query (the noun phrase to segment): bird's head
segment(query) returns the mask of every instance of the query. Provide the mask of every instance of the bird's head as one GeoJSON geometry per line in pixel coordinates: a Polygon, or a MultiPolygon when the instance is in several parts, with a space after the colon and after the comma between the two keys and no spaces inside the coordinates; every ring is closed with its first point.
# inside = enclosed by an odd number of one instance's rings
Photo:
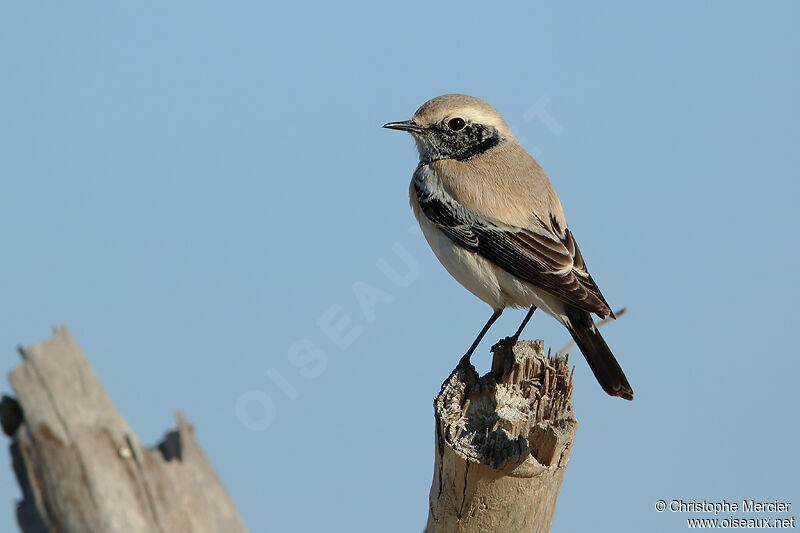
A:
{"type": "Polygon", "coordinates": [[[471,96],[459,94],[447,94],[430,100],[421,106],[410,120],[385,124],[384,128],[406,131],[412,134],[417,144],[421,161],[426,162],[442,159],[466,160],[481,154],[504,142],[515,139],[513,135],[497,110],[482,100],[471,96]]]}

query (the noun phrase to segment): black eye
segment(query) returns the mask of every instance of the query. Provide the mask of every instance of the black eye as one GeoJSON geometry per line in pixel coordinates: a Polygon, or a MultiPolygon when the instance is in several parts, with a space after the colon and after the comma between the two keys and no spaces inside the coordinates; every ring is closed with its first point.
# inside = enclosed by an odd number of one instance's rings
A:
{"type": "Polygon", "coordinates": [[[456,131],[460,130],[465,127],[466,123],[465,122],[462,118],[457,117],[448,121],[448,126],[451,130],[456,131]]]}

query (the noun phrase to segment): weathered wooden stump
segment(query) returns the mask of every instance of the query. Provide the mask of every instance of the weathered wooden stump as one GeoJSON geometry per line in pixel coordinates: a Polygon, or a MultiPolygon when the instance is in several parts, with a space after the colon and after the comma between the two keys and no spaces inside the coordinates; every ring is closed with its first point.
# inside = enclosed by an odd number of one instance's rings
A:
{"type": "MultiPolygon", "coordinates": [[[[5,432],[12,437],[11,452],[14,468],[24,496],[16,512],[23,533],[175,533],[238,533],[247,531],[231,499],[195,439],[193,429],[178,412],[177,426],[155,450],[143,446],[121,415],[115,409],[108,394],[76,342],[66,329],[56,328],[53,338],[20,351],[23,361],[9,374],[9,380],[17,396],[16,400],[6,396],[0,406],[0,421],[5,432]]],[[[147,384],[131,384],[146,390],[147,384]]]]}
{"type": "Polygon", "coordinates": [[[493,347],[494,358],[491,372],[480,378],[474,369],[453,371],[435,400],[436,442],[434,475],[430,493],[427,533],[478,532],[549,532],[560,487],[567,465],[578,422],[571,406],[572,378],[567,357],[544,357],[542,341],[521,341],[512,347],[506,339],[493,347]]]}

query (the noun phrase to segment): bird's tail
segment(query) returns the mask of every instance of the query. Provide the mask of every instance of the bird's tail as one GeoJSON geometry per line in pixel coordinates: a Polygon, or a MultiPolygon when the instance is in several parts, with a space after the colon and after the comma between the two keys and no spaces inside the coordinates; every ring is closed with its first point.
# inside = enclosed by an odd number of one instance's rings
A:
{"type": "Polygon", "coordinates": [[[625,375],[610,349],[594,324],[590,314],[582,310],[569,309],[567,313],[566,325],[571,335],[586,359],[598,382],[607,393],[612,396],[617,396],[627,400],[633,400],[633,391],[625,375]]]}

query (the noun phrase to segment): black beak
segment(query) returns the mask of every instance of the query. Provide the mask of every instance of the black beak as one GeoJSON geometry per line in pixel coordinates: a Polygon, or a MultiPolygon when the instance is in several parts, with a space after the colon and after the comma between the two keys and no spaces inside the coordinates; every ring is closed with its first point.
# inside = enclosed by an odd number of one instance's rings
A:
{"type": "Polygon", "coordinates": [[[418,125],[412,120],[406,120],[408,121],[396,122],[391,122],[384,125],[383,124],[383,128],[405,131],[412,133],[422,133],[426,130],[418,125]]]}

